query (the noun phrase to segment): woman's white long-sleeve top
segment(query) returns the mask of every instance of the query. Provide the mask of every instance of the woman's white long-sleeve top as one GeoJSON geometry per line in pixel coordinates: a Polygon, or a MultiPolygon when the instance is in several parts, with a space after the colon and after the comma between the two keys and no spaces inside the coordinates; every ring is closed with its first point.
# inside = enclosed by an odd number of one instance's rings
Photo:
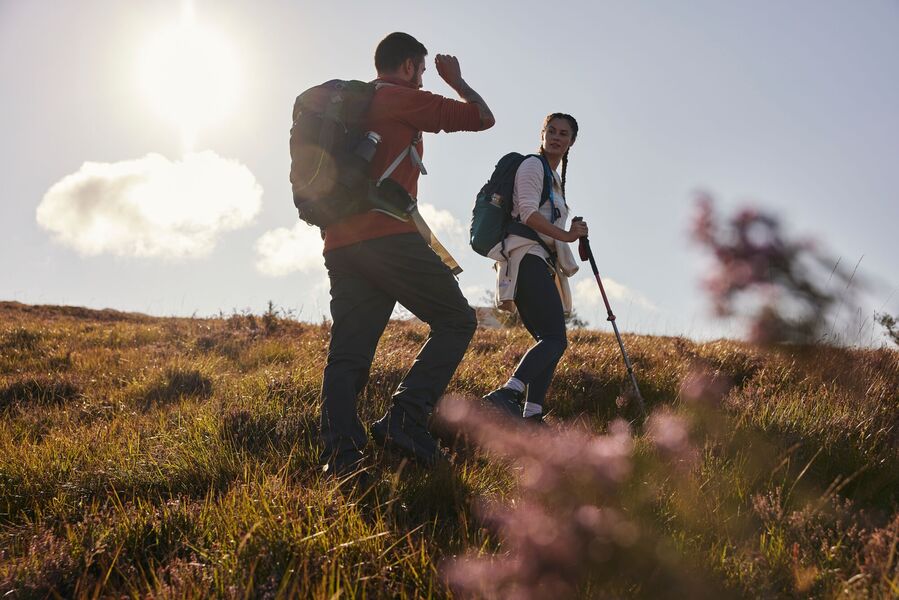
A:
{"type": "MultiPolygon", "coordinates": [[[[517,171],[514,183],[511,216],[523,223],[536,211],[559,228],[565,229],[568,215],[568,207],[562,193],[560,176],[553,170],[553,202],[548,201],[540,205],[544,179],[543,161],[536,157],[529,157],[522,162],[517,171]],[[557,211],[557,218],[553,222],[552,213],[554,207],[557,211]]],[[[498,244],[487,255],[497,261],[494,267],[497,274],[495,306],[504,311],[515,312],[514,298],[516,289],[519,264],[526,254],[535,254],[553,266],[545,249],[535,240],[515,235],[508,235],[504,245],[498,244]]],[[[568,278],[577,272],[578,266],[568,244],[538,233],[542,241],[556,253],[555,280],[566,315],[572,311],[572,300],[568,278]]]]}

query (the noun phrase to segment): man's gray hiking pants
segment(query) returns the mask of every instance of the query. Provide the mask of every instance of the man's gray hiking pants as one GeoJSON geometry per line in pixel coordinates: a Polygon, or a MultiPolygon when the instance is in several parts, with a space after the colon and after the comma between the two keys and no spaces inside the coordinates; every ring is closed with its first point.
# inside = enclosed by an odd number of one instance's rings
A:
{"type": "Polygon", "coordinates": [[[321,430],[324,460],[341,462],[343,456],[354,456],[365,446],[368,436],[357,414],[356,398],[366,385],[377,345],[397,302],[431,327],[430,335],[393,396],[390,411],[401,416],[405,426],[425,431],[437,401],[444,391],[463,356],[476,328],[476,315],[462,294],[455,277],[416,232],[372,239],[328,251],[324,256],[330,282],[332,325],[330,343],[322,389],[321,430]]]}

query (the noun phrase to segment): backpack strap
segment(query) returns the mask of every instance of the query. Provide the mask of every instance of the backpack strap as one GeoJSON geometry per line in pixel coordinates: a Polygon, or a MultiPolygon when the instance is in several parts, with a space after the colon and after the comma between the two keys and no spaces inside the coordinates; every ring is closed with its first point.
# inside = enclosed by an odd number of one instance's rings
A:
{"type": "MultiPolygon", "coordinates": [[[[549,259],[554,267],[556,263],[557,253],[548,246],[534,229],[520,222],[510,222],[507,229],[507,234],[515,235],[535,241],[547,252],[549,259]]],[[[505,240],[503,240],[503,254],[505,257],[505,240]]]]}
{"type": "Polygon", "coordinates": [[[418,132],[412,141],[410,145],[405,148],[394,160],[387,168],[378,180],[378,184],[389,177],[409,154],[413,163],[422,175],[426,175],[427,173],[416,147],[421,139],[422,133],[418,132]]]}
{"type": "Polygon", "coordinates": [[[554,191],[555,185],[555,178],[547,160],[541,155],[534,155],[540,158],[544,167],[544,184],[539,205],[540,207],[548,200],[551,205],[551,215],[550,222],[553,223],[560,217],[560,212],[555,205],[556,200],[554,191]]]}
{"type": "MultiPolygon", "coordinates": [[[[525,157],[525,159],[532,157],[539,158],[543,164],[544,170],[544,175],[543,186],[538,207],[540,207],[548,201],[551,203],[551,213],[550,222],[553,223],[559,218],[559,212],[555,207],[555,197],[553,189],[555,182],[547,160],[542,155],[536,154],[532,154],[525,157]]],[[[520,223],[520,216],[514,220],[520,223]]]]}
{"type": "MultiPolygon", "coordinates": [[[[387,168],[377,182],[379,184],[385,179],[389,177],[407,155],[411,155],[412,162],[422,175],[427,175],[427,171],[424,165],[416,147],[418,143],[422,140],[422,132],[417,132],[410,145],[401,152],[387,168]]],[[[374,83],[376,91],[384,87],[395,86],[396,84],[390,82],[376,81],[374,83]]]]}
{"type": "MultiPolygon", "coordinates": [[[[534,229],[521,222],[520,215],[508,223],[506,230],[507,234],[517,235],[537,242],[547,253],[552,266],[556,266],[557,253],[548,246],[534,229]]],[[[555,196],[553,190],[555,181],[547,160],[542,155],[532,154],[525,158],[528,158],[532,156],[540,159],[544,168],[544,181],[543,188],[538,206],[541,206],[549,200],[551,208],[551,214],[550,223],[554,223],[559,215],[558,209],[555,208],[555,196]]],[[[502,251],[503,256],[505,256],[505,240],[503,240],[502,251]]]]}
{"type": "Polygon", "coordinates": [[[319,146],[322,150],[322,160],[324,156],[324,150],[330,151],[333,143],[335,129],[338,122],[343,102],[342,94],[338,93],[333,95],[331,100],[327,105],[324,112],[324,117],[319,136],[319,146]]]}
{"type": "Polygon", "coordinates": [[[421,157],[417,149],[417,144],[422,140],[422,133],[420,131],[410,146],[410,152],[412,161],[422,175],[426,175],[428,174],[421,157]]]}

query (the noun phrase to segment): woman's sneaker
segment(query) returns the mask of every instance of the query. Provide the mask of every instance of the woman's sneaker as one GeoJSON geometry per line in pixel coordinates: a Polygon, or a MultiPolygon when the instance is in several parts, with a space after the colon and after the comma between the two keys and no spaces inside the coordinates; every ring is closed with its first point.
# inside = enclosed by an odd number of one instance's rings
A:
{"type": "Polygon", "coordinates": [[[544,415],[542,412],[523,418],[526,423],[542,426],[546,424],[544,420],[544,415]]]}
{"type": "Polygon", "coordinates": [[[527,423],[537,425],[544,425],[544,414],[542,405],[539,406],[536,404],[525,403],[523,413],[523,420],[527,423]]]}
{"type": "Polygon", "coordinates": [[[514,416],[520,418],[522,417],[524,402],[524,393],[514,390],[510,388],[502,387],[491,392],[483,397],[483,399],[489,407],[494,409],[505,415],[514,416]]]}

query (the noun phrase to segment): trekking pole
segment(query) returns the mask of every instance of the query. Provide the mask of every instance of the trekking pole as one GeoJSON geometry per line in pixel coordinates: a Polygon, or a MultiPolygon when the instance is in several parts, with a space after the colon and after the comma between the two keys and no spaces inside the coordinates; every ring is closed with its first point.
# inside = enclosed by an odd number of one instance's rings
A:
{"type": "MultiPolygon", "coordinates": [[[[594,256],[590,247],[588,236],[579,238],[579,244],[578,248],[579,256],[582,261],[589,261],[604,302],[608,315],[607,320],[611,322],[620,349],[631,381],[633,386],[640,411],[644,418],[646,417],[645,403],[637,383],[630,360],[626,351],[616,323],[616,318],[612,310],[602,283],[598,270],[594,256]]],[[[582,220],[582,217],[573,217],[572,222],[582,220]]]]}

